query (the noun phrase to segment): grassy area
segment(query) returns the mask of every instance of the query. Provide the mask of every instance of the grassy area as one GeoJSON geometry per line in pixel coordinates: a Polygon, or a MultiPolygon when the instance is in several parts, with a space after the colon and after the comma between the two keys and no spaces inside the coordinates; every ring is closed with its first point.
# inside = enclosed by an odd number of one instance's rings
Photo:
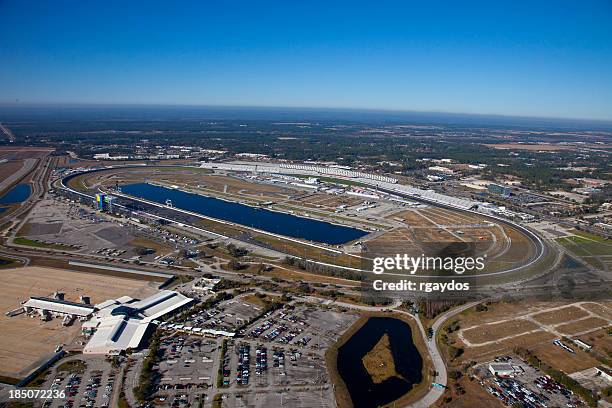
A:
{"type": "Polygon", "coordinates": [[[596,241],[580,236],[559,238],[557,241],[580,256],[599,255],[612,255],[612,243],[601,241],[596,241]]]}
{"type": "Polygon", "coordinates": [[[18,237],[13,240],[14,244],[34,247],[39,248],[44,248],[62,250],[74,250],[71,246],[55,243],[47,243],[22,237],[18,237]]]}
{"type": "MultiPolygon", "coordinates": [[[[217,376],[217,385],[216,383],[217,388],[220,388],[224,386],[223,383],[224,379],[223,372],[223,364],[227,350],[227,340],[224,339],[222,343],[220,355],[219,360],[219,364],[217,376]]],[[[218,395],[219,397],[218,393],[216,397],[215,395],[215,401],[218,395]]],[[[215,405],[214,401],[213,403],[213,407],[215,405]]]]}
{"type": "Polygon", "coordinates": [[[12,259],[1,257],[0,258],[0,269],[5,268],[11,268],[17,266],[19,263],[16,261],[12,259]]]}
{"type": "Polygon", "coordinates": [[[121,408],[130,408],[130,407],[125,397],[125,395],[122,390],[120,397],[119,395],[118,403],[118,407],[121,408]]]}
{"type": "Polygon", "coordinates": [[[4,406],[7,408],[31,408],[35,407],[33,402],[25,401],[10,401],[4,406]]]}
{"type": "Polygon", "coordinates": [[[590,240],[605,243],[612,246],[612,240],[596,235],[588,233],[583,231],[573,230],[572,232],[576,235],[590,240]]]}
{"type": "MultiPolygon", "coordinates": [[[[49,369],[46,369],[41,372],[27,384],[29,388],[30,387],[38,387],[43,385],[46,379],[46,378],[50,372],[49,369]]],[[[15,384],[18,382],[17,380],[15,384]]]]}
{"type": "Polygon", "coordinates": [[[394,360],[391,348],[388,334],[384,334],[377,343],[362,359],[363,365],[375,384],[379,384],[392,377],[400,377],[395,368],[394,360]]]}
{"type": "Polygon", "coordinates": [[[214,408],[221,408],[222,406],[222,398],[221,394],[216,394],[213,399],[212,406],[214,408]]]}
{"type": "Polygon", "coordinates": [[[87,366],[85,362],[81,360],[75,360],[71,361],[65,362],[58,366],[57,371],[60,372],[65,372],[77,374],[82,374],[86,370],[87,366]]]}

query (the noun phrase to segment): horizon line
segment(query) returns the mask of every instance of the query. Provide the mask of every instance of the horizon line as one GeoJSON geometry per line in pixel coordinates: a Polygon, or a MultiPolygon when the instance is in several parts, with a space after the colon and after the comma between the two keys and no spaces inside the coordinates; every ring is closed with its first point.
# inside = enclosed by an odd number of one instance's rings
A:
{"type": "Polygon", "coordinates": [[[360,111],[374,113],[417,114],[428,114],[499,118],[516,119],[534,119],[560,121],[570,121],[589,122],[612,125],[612,118],[608,119],[596,118],[547,116],[516,114],[490,113],[457,112],[438,110],[424,110],[392,108],[357,107],[315,106],[287,105],[286,106],[272,105],[209,104],[187,103],[151,103],[129,102],[125,103],[105,102],[98,103],[94,102],[0,102],[0,107],[12,107],[10,108],[29,107],[82,107],[86,108],[105,107],[143,107],[160,108],[167,107],[214,108],[253,109],[283,109],[299,111],[300,109],[304,110],[335,111],[356,112],[360,111]]]}

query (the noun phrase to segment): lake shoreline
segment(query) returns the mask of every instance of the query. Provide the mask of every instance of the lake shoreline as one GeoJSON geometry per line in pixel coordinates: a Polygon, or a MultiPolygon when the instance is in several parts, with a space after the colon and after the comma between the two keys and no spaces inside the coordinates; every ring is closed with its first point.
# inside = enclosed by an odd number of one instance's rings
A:
{"type": "Polygon", "coordinates": [[[415,383],[409,391],[400,397],[393,401],[388,402],[385,406],[389,406],[395,404],[404,405],[416,401],[426,394],[432,381],[431,371],[432,367],[431,360],[417,324],[413,319],[401,313],[383,312],[363,312],[358,320],[346,331],[341,335],[337,342],[326,351],[325,358],[331,380],[334,385],[334,393],[338,408],[350,408],[354,406],[347,386],[341,376],[337,366],[338,351],[345,343],[367,323],[370,318],[375,317],[380,317],[393,318],[401,321],[409,325],[412,333],[412,340],[422,359],[422,366],[421,373],[422,379],[419,383],[415,383]]]}

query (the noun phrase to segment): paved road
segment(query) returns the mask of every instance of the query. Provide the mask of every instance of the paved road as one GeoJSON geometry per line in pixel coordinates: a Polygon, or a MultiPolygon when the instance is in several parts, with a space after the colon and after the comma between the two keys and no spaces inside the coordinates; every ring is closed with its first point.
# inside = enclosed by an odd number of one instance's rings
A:
{"type": "MultiPolygon", "coordinates": [[[[400,310],[393,311],[410,316],[415,319],[419,328],[432,361],[433,369],[438,373],[434,381],[445,386],[447,385],[447,373],[446,366],[437,344],[436,340],[438,331],[443,325],[447,321],[454,316],[475,305],[482,301],[477,301],[465,304],[441,314],[435,321],[432,326],[434,334],[431,339],[428,338],[425,329],[420,321],[417,317],[406,311],[400,310]]],[[[444,393],[444,389],[431,386],[428,393],[421,399],[406,406],[413,408],[427,408],[433,405],[444,393]]]]}

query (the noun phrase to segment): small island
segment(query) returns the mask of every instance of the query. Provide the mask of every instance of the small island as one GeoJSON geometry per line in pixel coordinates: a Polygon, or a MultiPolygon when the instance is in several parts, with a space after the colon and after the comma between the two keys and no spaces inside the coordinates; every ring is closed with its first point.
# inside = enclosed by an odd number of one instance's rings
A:
{"type": "Polygon", "coordinates": [[[379,384],[390,378],[395,377],[401,378],[401,376],[396,370],[393,355],[390,344],[389,336],[386,332],[371,350],[362,358],[362,362],[372,380],[375,384],[379,384]]]}

